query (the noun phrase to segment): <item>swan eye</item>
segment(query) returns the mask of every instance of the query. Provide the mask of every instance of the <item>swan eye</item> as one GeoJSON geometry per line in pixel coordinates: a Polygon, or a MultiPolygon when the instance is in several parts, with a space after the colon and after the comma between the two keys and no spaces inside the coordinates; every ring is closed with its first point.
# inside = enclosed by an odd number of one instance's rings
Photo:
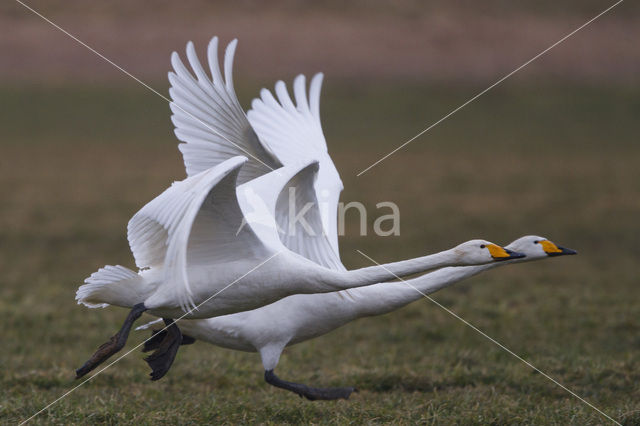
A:
{"type": "Polygon", "coordinates": [[[533,242],[535,243],[533,244],[539,244],[539,241],[537,240],[533,242]]]}
{"type": "Polygon", "coordinates": [[[487,245],[484,244],[480,245],[480,248],[484,249],[486,246],[487,245]]]}

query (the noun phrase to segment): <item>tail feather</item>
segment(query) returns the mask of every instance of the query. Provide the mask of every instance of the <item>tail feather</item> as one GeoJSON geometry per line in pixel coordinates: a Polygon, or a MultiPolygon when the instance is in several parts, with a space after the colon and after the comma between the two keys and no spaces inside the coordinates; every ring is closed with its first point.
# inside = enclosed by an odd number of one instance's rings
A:
{"type": "Polygon", "coordinates": [[[108,265],[95,272],[89,277],[84,280],[85,284],[79,287],[76,293],[76,299],[79,304],[83,304],[90,308],[106,307],[110,305],[129,307],[142,302],[146,299],[143,287],[144,282],[142,277],[137,273],[125,267],[119,265],[115,266],[108,265]]]}

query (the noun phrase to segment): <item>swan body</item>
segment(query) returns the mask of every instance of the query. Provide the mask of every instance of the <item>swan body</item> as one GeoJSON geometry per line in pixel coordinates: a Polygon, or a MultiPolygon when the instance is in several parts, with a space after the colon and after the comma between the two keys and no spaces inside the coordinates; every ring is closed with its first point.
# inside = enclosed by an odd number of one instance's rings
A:
{"type": "MultiPolygon", "coordinates": [[[[270,211],[274,226],[264,226],[265,221],[244,224],[238,194],[257,193],[234,186],[238,173],[247,158],[235,157],[175,184],[140,210],[129,222],[128,235],[130,245],[140,271],[136,273],[121,266],[107,266],[92,274],[77,291],[76,300],[90,307],[103,307],[112,304],[132,308],[119,332],[97,350],[89,360],[75,372],[80,378],[124,347],[133,323],[145,311],[163,318],[169,329],[161,346],[146,360],[152,368],[152,379],[157,380],[165,375],[174,359],[183,336],[172,318],[207,318],[257,308],[296,293],[322,293],[366,285],[448,265],[475,265],[522,257],[519,253],[510,251],[484,240],[473,240],[446,251],[413,259],[349,271],[339,267],[333,269],[315,262],[286,247],[276,232],[278,212],[280,183],[294,181],[303,188],[312,182],[308,177],[314,173],[295,173],[288,181],[287,166],[244,184],[258,186],[266,180],[272,189],[260,191],[265,205],[276,207],[270,211]]],[[[292,248],[304,252],[316,242],[327,241],[322,236],[292,248]]],[[[329,259],[332,249],[326,244],[327,252],[312,252],[318,262],[329,259]]],[[[301,172],[311,170],[305,166],[301,172]]]]}
{"type": "Polygon", "coordinates": [[[121,329],[76,372],[78,377],[86,374],[123,347],[133,322],[145,311],[163,318],[168,328],[167,340],[147,360],[153,369],[152,379],[157,380],[165,374],[173,361],[182,336],[173,318],[207,318],[254,309],[293,294],[325,293],[367,285],[444,266],[484,264],[523,256],[483,240],[473,240],[446,251],[413,259],[349,271],[340,262],[337,244],[336,210],[342,183],[327,151],[319,120],[319,96],[321,75],[312,79],[308,98],[304,76],[294,80],[295,105],[282,82],[276,84],[277,101],[267,90],[252,104],[251,123],[240,106],[233,87],[232,65],[236,42],[231,42],[225,53],[223,78],[218,61],[217,41],[214,37],[208,48],[209,77],[198,60],[192,42],[187,45],[187,57],[193,73],[188,70],[175,51],[171,59],[174,71],[169,73],[172,117],[188,177],[175,183],[134,215],[128,225],[128,240],[139,271],[135,272],[121,266],[106,266],[90,276],[77,291],[76,300],[89,307],[121,306],[132,308],[121,329]],[[308,221],[298,222],[287,214],[292,205],[309,209],[308,221]],[[277,229],[287,229],[283,235],[277,229]]]}
{"type": "MultiPolygon", "coordinates": [[[[250,311],[201,320],[188,320],[179,322],[181,330],[190,337],[230,349],[260,353],[265,372],[274,370],[285,347],[320,336],[359,318],[389,313],[440,289],[495,267],[517,262],[537,260],[559,255],[576,254],[573,250],[560,247],[545,238],[537,236],[525,236],[510,243],[506,248],[525,254],[525,258],[477,266],[443,268],[405,282],[388,282],[331,293],[306,295],[300,294],[287,297],[269,305],[250,311]]],[[[153,322],[138,328],[148,328],[153,322]]]]}

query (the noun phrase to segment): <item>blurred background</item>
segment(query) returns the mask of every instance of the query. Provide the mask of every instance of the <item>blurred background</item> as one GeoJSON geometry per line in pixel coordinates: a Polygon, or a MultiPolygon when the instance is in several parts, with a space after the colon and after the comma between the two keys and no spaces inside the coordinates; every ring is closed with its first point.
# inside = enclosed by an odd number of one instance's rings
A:
{"type": "MultiPolygon", "coordinates": [[[[347,235],[340,240],[342,258],[348,267],[369,266],[356,248],[382,263],[432,252],[478,237],[505,244],[521,235],[538,234],[579,251],[579,256],[499,269],[438,293],[433,297],[624,424],[640,424],[638,245],[640,241],[640,121],[640,2],[626,1],[359,178],[359,172],[614,3],[600,0],[538,1],[290,1],[85,2],[73,1],[27,1],[28,5],[161,93],[168,96],[169,55],[193,40],[203,59],[208,39],[217,34],[223,43],[239,38],[234,74],[235,87],[245,109],[263,86],[271,89],[278,78],[289,82],[299,73],[325,72],[321,111],[329,148],[345,185],[342,201],[362,201],[368,208],[369,236],[358,236],[357,214],[347,216],[347,235]],[[401,236],[376,238],[372,226],[380,201],[394,201],[401,209],[401,236]]],[[[134,265],[126,240],[126,222],[143,205],[184,173],[166,102],[13,0],[0,3],[0,148],[0,314],[4,320],[1,378],[0,420],[22,420],[73,387],[73,370],[122,323],[123,309],[88,311],[74,303],[75,290],[85,277],[105,264],[134,265]]],[[[263,385],[258,355],[236,353],[201,344],[183,349],[168,377],[150,384],[140,353],[132,354],[39,417],[38,422],[173,422],[220,421],[302,422],[549,423],[601,424],[603,417],[424,299],[396,313],[356,322],[325,337],[288,349],[279,367],[281,376],[319,385],[355,385],[362,391],[349,401],[332,405],[308,403],[263,385]]],[[[128,347],[147,337],[135,332],[128,347]]]]}

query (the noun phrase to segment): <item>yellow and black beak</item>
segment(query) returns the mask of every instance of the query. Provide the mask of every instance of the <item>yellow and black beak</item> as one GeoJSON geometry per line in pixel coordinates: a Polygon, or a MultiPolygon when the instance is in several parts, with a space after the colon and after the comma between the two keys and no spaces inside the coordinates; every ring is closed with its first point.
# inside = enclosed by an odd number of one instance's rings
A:
{"type": "Polygon", "coordinates": [[[561,247],[556,245],[552,242],[548,240],[543,240],[539,242],[546,254],[551,257],[565,255],[574,255],[578,253],[576,251],[568,248],[561,247]]]}
{"type": "Polygon", "coordinates": [[[507,249],[494,244],[488,244],[486,245],[493,259],[497,261],[501,261],[515,259],[519,259],[527,256],[524,254],[507,249]]]}

